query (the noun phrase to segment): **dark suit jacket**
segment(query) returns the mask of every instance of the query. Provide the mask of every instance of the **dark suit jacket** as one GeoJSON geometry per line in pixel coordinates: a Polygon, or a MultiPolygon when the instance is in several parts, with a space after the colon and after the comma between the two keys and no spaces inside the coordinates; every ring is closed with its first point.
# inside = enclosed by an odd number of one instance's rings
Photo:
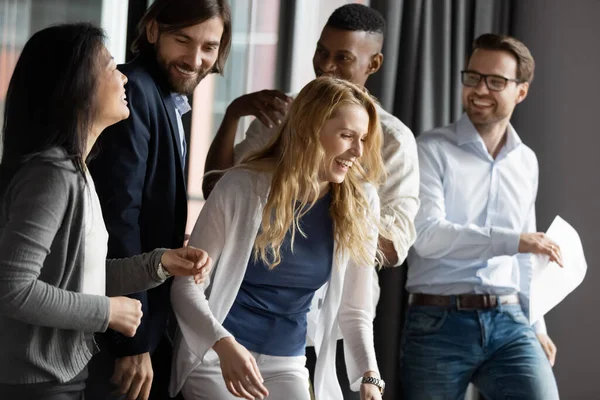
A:
{"type": "MultiPolygon", "coordinates": [[[[90,171],[93,177],[102,207],[104,219],[109,233],[108,258],[130,257],[157,248],[177,248],[183,245],[187,212],[187,201],[184,176],[184,161],[181,157],[181,147],[174,104],[163,73],[151,57],[139,57],[129,63],[118,67],[127,76],[126,93],[131,114],[129,118],[110,127],[102,133],[97,143],[97,157],[90,162],[90,171]]],[[[154,351],[164,332],[170,310],[170,281],[156,288],[130,296],[141,301],[143,312],[142,322],[134,338],[128,338],[112,331],[103,336],[101,342],[114,356],[121,357],[154,351]]]]}

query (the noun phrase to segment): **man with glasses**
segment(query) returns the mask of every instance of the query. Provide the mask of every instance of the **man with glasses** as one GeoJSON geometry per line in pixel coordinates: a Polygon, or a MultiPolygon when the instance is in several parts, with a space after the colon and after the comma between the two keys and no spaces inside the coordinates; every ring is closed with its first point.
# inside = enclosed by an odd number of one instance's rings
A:
{"type": "Polygon", "coordinates": [[[536,233],[535,205],[538,183],[538,164],[535,154],[521,140],[509,121],[516,105],[526,98],[534,70],[534,61],[526,46],[515,38],[486,33],[474,41],[467,67],[461,74],[463,86],[462,99],[466,113],[454,124],[422,134],[417,140],[421,178],[420,189],[421,207],[416,218],[417,240],[410,252],[407,286],[410,296],[401,355],[402,374],[406,399],[463,399],[469,382],[473,382],[487,399],[505,398],[551,400],[559,398],[552,367],[557,349],[547,335],[543,319],[530,326],[528,318],[528,294],[532,272],[531,253],[548,255],[550,260],[562,265],[560,248],[542,233],[536,233]]]}

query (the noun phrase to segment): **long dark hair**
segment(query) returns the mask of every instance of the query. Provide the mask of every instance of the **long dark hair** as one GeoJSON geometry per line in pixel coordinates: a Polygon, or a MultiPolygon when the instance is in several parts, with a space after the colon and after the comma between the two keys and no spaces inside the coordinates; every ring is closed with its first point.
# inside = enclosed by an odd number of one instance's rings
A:
{"type": "Polygon", "coordinates": [[[154,54],[154,46],[147,41],[146,26],[150,21],[156,21],[160,33],[174,32],[203,22],[209,19],[217,17],[222,19],[224,28],[220,43],[217,60],[210,73],[222,74],[230,50],[232,31],[230,6],[226,0],[156,0],[148,9],[138,24],[137,28],[138,34],[131,47],[132,53],[142,55],[154,54]]]}
{"type": "Polygon", "coordinates": [[[69,158],[73,159],[76,168],[84,176],[84,155],[86,151],[87,140],[97,108],[95,99],[98,71],[98,56],[105,37],[104,31],[96,26],[84,23],[53,26],[35,33],[26,44],[20,56],[9,84],[5,105],[3,128],[3,155],[0,167],[0,187],[4,188],[24,163],[48,149],[55,147],[63,148],[69,158]]]}

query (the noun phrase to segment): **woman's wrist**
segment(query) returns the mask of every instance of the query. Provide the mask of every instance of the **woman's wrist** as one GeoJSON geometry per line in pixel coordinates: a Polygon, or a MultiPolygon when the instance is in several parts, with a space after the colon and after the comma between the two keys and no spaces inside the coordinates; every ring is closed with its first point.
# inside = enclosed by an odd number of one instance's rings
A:
{"type": "Polygon", "coordinates": [[[368,371],[363,374],[363,376],[361,384],[364,388],[368,387],[362,385],[370,385],[377,388],[381,395],[383,395],[385,390],[385,383],[380,377],[379,373],[375,371],[368,371]]]}
{"type": "Polygon", "coordinates": [[[226,345],[230,344],[235,341],[235,340],[233,336],[228,336],[220,339],[215,342],[212,347],[214,351],[218,354],[219,354],[221,349],[226,345]]]}
{"type": "Polygon", "coordinates": [[[374,371],[368,371],[363,374],[363,377],[371,377],[380,378],[380,376],[378,372],[374,371]]]}

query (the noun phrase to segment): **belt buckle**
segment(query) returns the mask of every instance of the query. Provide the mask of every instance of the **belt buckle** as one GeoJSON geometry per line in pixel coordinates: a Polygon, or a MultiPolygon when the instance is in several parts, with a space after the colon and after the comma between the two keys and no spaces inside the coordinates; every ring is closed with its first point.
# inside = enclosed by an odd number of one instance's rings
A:
{"type": "Polygon", "coordinates": [[[487,309],[491,308],[491,302],[492,304],[491,297],[489,294],[486,294],[482,296],[482,309],[487,309]]]}
{"type": "Polygon", "coordinates": [[[460,295],[456,295],[456,299],[455,304],[456,302],[456,309],[459,311],[468,309],[462,307],[461,297],[460,295]]]}

